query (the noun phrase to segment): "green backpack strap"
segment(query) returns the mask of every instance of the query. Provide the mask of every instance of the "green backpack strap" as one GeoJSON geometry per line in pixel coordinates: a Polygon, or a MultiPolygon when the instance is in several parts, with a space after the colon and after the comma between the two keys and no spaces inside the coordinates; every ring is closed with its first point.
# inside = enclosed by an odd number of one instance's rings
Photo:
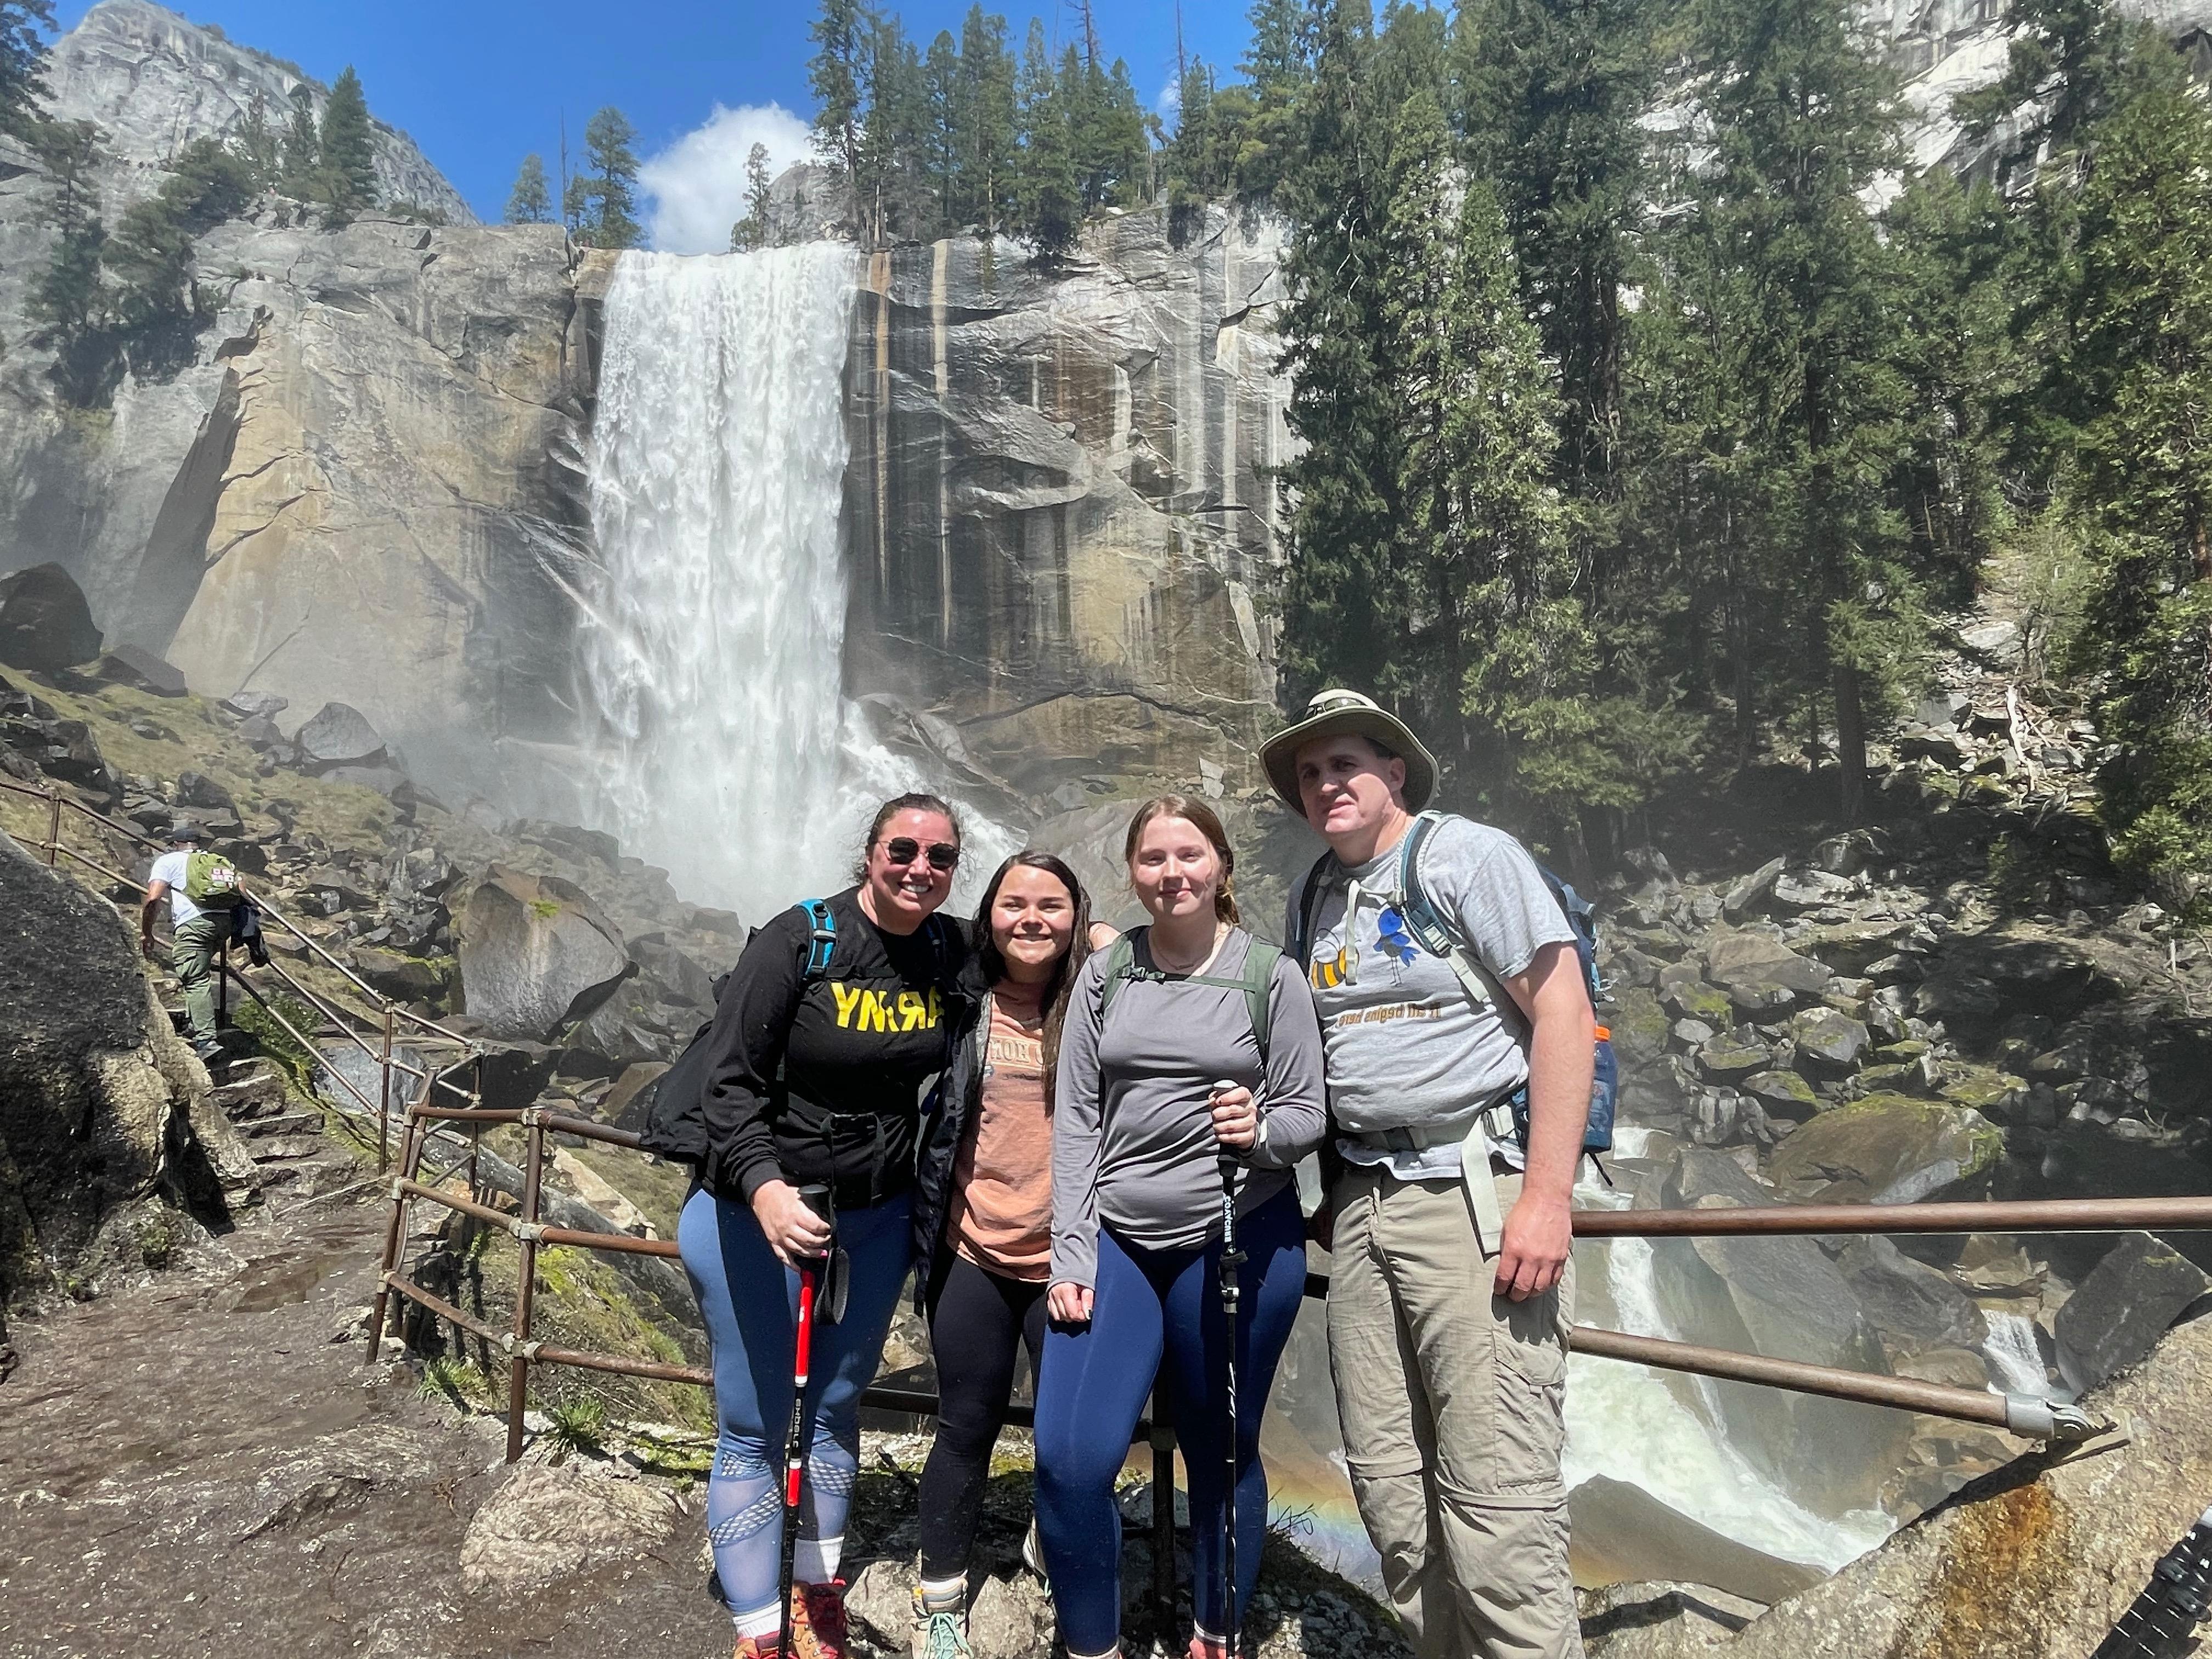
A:
{"type": "Polygon", "coordinates": [[[1126,932],[1117,935],[1109,949],[1102,996],[1101,1024],[1109,1015],[1120,988],[1132,976],[1134,964],[1134,949],[1131,934],[1126,932]]]}
{"type": "Polygon", "coordinates": [[[1271,1024],[1271,982],[1273,968],[1283,954],[1280,948],[1254,937],[1250,941],[1244,974],[1240,982],[1245,996],[1253,1033],[1259,1053],[1263,1075],[1268,1061],[1271,1024]]]}

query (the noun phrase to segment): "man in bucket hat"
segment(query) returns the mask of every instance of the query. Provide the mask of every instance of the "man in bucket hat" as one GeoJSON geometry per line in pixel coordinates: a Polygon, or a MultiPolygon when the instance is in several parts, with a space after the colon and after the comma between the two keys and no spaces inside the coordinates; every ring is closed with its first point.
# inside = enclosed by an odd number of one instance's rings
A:
{"type": "Polygon", "coordinates": [[[220,894],[189,892],[192,856],[204,852],[206,832],[197,823],[179,818],[169,831],[170,849],[153,862],[141,912],[141,950],[149,959],[155,957],[155,923],[166,900],[173,926],[171,969],[184,995],[190,1037],[195,1051],[204,1060],[216,1060],[221,1054],[214,963],[233,931],[233,909],[238,896],[234,871],[222,860],[210,860],[216,872],[228,878],[220,894]]]}
{"type": "Polygon", "coordinates": [[[1560,1461],[1567,1330],[1571,1321],[1571,1195],[1592,1085],[1594,1018],[1569,923],[1527,850],[1502,830],[1442,814],[1409,841],[1436,786],[1436,761],[1404,723],[1358,692],[1329,690],[1264,745],[1261,758],[1277,793],[1328,842],[1330,851],[1291,890],[1286,937],[1306,968],[1322,1021],[1338,1160],[1321,1224],[1333,1230],[1333,1279],[1327,1309],[1332,1368],[1353,1490],[1390,1598],[1420,1659],[1554,1659],[1581,1654],[1560,1461]],[[1404,852],[1419,848],[1413,882],[1449,938],[1447,956],[1408,925],[1404,852]],[[1504,1103],[1525,1083],[1530,1108],[1524,1149],[1504,1103]]]}

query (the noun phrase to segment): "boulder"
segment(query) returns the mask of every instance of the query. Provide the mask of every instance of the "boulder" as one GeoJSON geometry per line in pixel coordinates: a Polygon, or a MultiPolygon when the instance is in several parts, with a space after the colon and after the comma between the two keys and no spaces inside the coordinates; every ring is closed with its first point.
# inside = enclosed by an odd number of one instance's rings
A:
{"type": "Polygon", "coordinates": [[[1751,1039],[1730,1032],[1713,1038],[1698,1049],[1695,1059],[1701,1073],[1717,1081],[1734,1081],[1769,1067],[1773,1057],[1765,1047],[1751,1039]]]}
{"type": "Polygon", "coordinates": [[[1793,997],[1818,995],[1834,975],[1823,963],[1796,953],[1781,939],[1771,933],[1747,931],[1717,933],[1705,946],[1705,975],[1714,984],[1732,991],[1740,988],[1756,991],[1781,990],[1793,997]]]}
{"type": "Polygon", "coordinates": [[[1750,873],[1740,878],[1727,889],[1723,902],[1723,913],[1731,920],[1754,908],[1773,891],[1777,881],[1786,867],[1786,860],[1777,856],[1750,873]]]}
{"type": "Polygon", "coordinates": [[[666,1000],[701,1010],[709,1010],[714,1006],[714,981],[708,972],[684,952],[666,945],[640,941],[632,943],[629,954],[638,962],[643,974],[666,1000]]]}
{"type": "Polygon", "coordinates": [[[404,772],[390,765],[362,766],[344,765],[328,768],[320,774],[326,781],[368,788],[388,798],[396,798],[399,793],[410,787],[410,780],[404,772]]]}
{"type": "Polygon", "coordinates": [[[616,1127],[635,1132],[643,1130],[652,1097],[648,1091],[669,1069],[669,1062],[654,1060],[637,1062],[624,1068],[597,1106],[598,1115],[616,1127]]]}
{"type": "Polygon", "coordinates": [[[88,662],[101,654],[101,636],[83,593],[74,579],[58,563],[48,562],[0,576],[0,663],[48,673],[88,662]]]}
{"type": "Polygon", "coordinates": [[[1785,873],[1775,882],[1772,891],[1777,902],[1796,908],[1811,908],[1834,903],[1850,896],[1854,890],[1852,882],[1842,877],[1815,868],[1785,873]]]}
{"type": "Polygon", "coordinates": [[[1757,1101],[1769,1115],[1802,1122],[1811,1117],[1819,1109],[1820,1102],[1811,1085],[1801,1074],[1793,1071],[1770,1070],[1752,1074],[1736,1086],[1757,1101]]]}
{"type": "Polygon", "coordinates": [[[122,1206],[179,1194],[213,1222],[224,1217],[227,1191],[241,1195],[253,1185],[252,1167],[227,1119],[210,1103],[208,1079],[155,1000],[131,932],[113,908],[0,834],[0,1318],[9,1303],[101,1265],[91,1256],[102,1224],[122,1206]]]}
{"type": "Polygon", "coordinates": [[[1948,1026],[1984,1027],[2008,1012],[2002,994],[1990,980],[1954,967],[1946,966],[1921,982],[1912,1000],[1914,1012],[1920,1018],[1943,1021],[1948,1026]]]}
{"type": "Polygon", "coordinates": [[[1891,1094],[1877,1094],[1821,1114],[1791,1134],[1775,1152],[1767,1173],[1778,1185],[1815,1201],[1913,1202],[1929,1199],[1971,1197],[1984,1192],[2003,1152],[2003,1131],[1970,1109],[1891,1094]]]}
{"type": "Polygon", "coordinates": [[[1763,1604],[1775,1603],[1826,1577],[1820,1569],[1771,1555],[1713,1530],[1632,1485],[1599,1474],[1574,1487],[1569,1498],[1573,1566],[1578,1582],[1603,1583],[1656,1580],[1688,1581],[1707,1584],[1763,1604]]]}
{"type": "Polygon", "coordinates": [[[1851,1069],[1871,1041],[1866,1025],[1835,1009],[1825,1006],[1803,1011],[1791,1021],[1790,1034],[1801,1061],[1809,1061],[1816,1070],[1832,1076],[1851,1069]]]}
{"type": "Polygon", "coordinates": [[[196,771],[187,770],[178,775],[174,793],[174,805],[195,810],[201,815],[219,811],[236,819],[239,811],[230,792],[218,781],[196,771]]]}
{"type": "Polygon", "coordinates": [[[111,647],[100,659],[94,673],[98,678],[166,697],[182,697],[189,693],[184,672],[156,654],[127,641],[111,647]]]}
{"type": "Polygon", "coordinates": [[[447,982],[447,970],[443,965],[398,951],[374,946],[356,945],[349,952],[350,963],[357,974],[380,993],[404,1003],[434,999],[442,993],[447,982]]]}
{"type": "MultiPolygon", "coordinates": [[[[1814,1241],[1805,1237],[1751,1237],[1653,1241],[1653,1276],[1670,1334],[1693,1343],[1861,1370],[1887,1371],[1881,1345],[1863,1316],[1848,1280],[1814,1241]]],[[[1713,1384],[1711,1394],[1737,1450],[1781,1486],[1818,1505],[1850,1506],[1872,1501],[1910,1425],[1880,1409],[1746,1385],[1713,1384]]],[[[1662,1184],[1662,1200],[1669,1206],[1756,1206],[1774,1202],[1774,1196],[1723,1153],[1692,1147],[1682,1152],[1662,1184]]],[[[1807,1125],[1780,1142],[1784,1152],[1814,1126],[1807,1125]]]]}
{"type": "Polygon", "coordinates": [[[1946,770],[1963,770],[1972,763],[1976,751],[1972,743],[1954,729],[1908,728],[1898,738],[1898,752],[1902,759],[1928,761],[1946,770]]]}
{"type": "Polygon", "coordinates": [[[567,881],[493,865],[483,876],[447,900],[453,914],[463,1000],[466,1011],[495,1037],[546,1040],[570,1019],[580,1000],[606,993],[635,971],[618,930],[586,892],[567,881]]]}
{"type": "Polygon", "coordinates": [[[244,720],[256,718],[270,719],[290,706],[288,699],[266,691],[240,689],[222,701],[218,707],[244,720]]]}
{"type": "Polygon", "coordinates": [[[1853,1238],[1835,1259],[1869,1322],[1883,1334],[1925,1346],[1978,1349],[1988,1335],[1988,1325],[1979,1308],[1947,1274],[1906,1256],[1884,1237],[1867,1236],[1853,1238]]]}
{"type": "Polygon", "coordinates": [[[2125,1234],[2084,1278],[2057,1316],[2052,1327],[2059,1369],[2069,1386],[2081,1392],[2103,1382],[2148,1352],[2184,1310],[2212,1288],[2212,1279],[2171,1246],[2147,1232],[2125,1234]]]}
{"type": "Polygon", "coordinates": [[[2057,1456],[2038,1449],[1971,1484],[1832,1577],[1797,1593],[1730,1637],[1704,1620],[1672,1620],[1619,1632],[1602,1647],[1601,1659],[1858,1659],[1875,1655],[1926,1659],[2078,1659],[2098,1650],[2150,1578],[2154,1564],[2197,1520],[2212,1488],[2212,1437],[2204,1433],[2204,1401],[2212,1395],[2212,1320],[2197,1320],[2167,1334],[2143,1364],[2089,1394],[2081,1403],[2092,1418],[2127,1424],[2127,1437],[2093,1455],[2057,1456]]]}
{"type": "Polygon", "coordinates": [[[516,1463],[472,1515],[460,1548],[459,1561],[463,1583],[471,1592],[509,1595],[537,1589],[650,1549],[669,1537],[685,1512],[679,1502],[659,1486],[635,1479],[617,1479],[598,1465],[577,1459],[558,1466],[532,1462],[516,1463]]]}
{"type": "Polygon", "coordinates": [[[364,715],[348,704],[330,702],[299,728],[293,739],[303,769],[321,773],[337,767],[370,768],[382,764],[386,753],[384,740],[364,715]]]}

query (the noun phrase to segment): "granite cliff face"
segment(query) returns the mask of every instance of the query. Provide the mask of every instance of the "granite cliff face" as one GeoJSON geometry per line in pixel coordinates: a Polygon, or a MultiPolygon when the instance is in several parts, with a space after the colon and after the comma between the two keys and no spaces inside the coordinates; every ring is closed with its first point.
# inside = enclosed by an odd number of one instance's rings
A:
{"type": "MultiPolygon", "coordinates": [[[[100,0],[57,46],[46,75],[52,94],[49,110],[59,120],[89,120],[102,129],[112,163],[102,173],[103,193],[111,214],[157,189],[166,161],[193,138],[228,136],[246,117],[258,94],[264,100],[270,122],[279,128],[289,118],[291,88],[305,82],[319,121],[329,90],[294,65],[228,40],[219,29],[197,25],[148,0],[100,0]]],[[[478,222],[466,203],[405,133],[375,121],[375,179],[382,203],[411,205],[459,226],[478,222]]]]}
{"type": "Polygon", "coordinates": [[[1280,491],[1270,471],[1292,453],[1268,318],[1279,296],[1280,226],[1215,210],[1178,246],[1162,210],[1118,215],[1094,226],[1064,268],[1041,274],[1011,246],[963,238],[874,255],[865,274],[847,372],[853,447],[845,498],[853,593],[846,678],[856,692],[888,692],[951,720],[975,759],[1047,811],[1080,808],[1092,795],[1192,770],[1201,754],[1235,768],[1273,703],[1272,632],[1264,612],[1279,565],[1280,491]]]}

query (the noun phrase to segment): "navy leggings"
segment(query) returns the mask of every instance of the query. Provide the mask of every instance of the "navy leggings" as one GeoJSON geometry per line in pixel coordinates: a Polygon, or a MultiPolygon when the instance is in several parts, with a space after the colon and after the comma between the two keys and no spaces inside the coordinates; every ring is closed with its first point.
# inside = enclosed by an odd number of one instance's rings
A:
{"type": "MultiPolygon", "coordinates": [[[[1226,1357],[1218,1281],[1218,1240],[1195,1250],[1149,1251],[1126,1245],[1101,1226],[1092,1321],[1087,1327],[1049,1327],[1040,1376],[1036,1429],[1037,1522],[1064,1642],[1073,1654],[1103,1654],[1119,1641],[1121,1521],[1113,1488],[1162,1359],[1175,1425],[1185,1462],[1190,1506],[1194,1616],[1205,1632],[1224,1635],[1231,1621],[1220,1592],[1226,1357]]],[[[1258,1575],[1267,1519],[1268,1489],[1258,1449],[1266,1400],[1303,1297],[1305,1271],[1304,1228],[1294,1188],[1288,1187],[1238,1221],[1239,1243],[1249,1259],[1239,1271],[1237,1607],[1247,1607],[1258,1575]]]]}
{"type": "MultiPolygon", "coordinates": [[[[782,1502],[777,1486],[792,1407],[799,1277],[776,1261],[749,1206],[700,1190],[691,1194],[679,1218],[678,1246],[710,1338],[719,1427],[718,1446],[708,1491],[708,1534],[726,1603],[740,1619],[776,1606],[782,1502]]],[[[851,1275],[844,1317],[837,1325],[816,1324],[808,1394],[811,1429],[799,1518],[797,1578],[813,1583],[828,1577],[843,1534],[857,1470],[859,1397],[874,1375],[910,1262],[909,1200],[902,1196],[871,1207],[838,1212],[836,1239],[849,1258],[851,1275]]]]}

